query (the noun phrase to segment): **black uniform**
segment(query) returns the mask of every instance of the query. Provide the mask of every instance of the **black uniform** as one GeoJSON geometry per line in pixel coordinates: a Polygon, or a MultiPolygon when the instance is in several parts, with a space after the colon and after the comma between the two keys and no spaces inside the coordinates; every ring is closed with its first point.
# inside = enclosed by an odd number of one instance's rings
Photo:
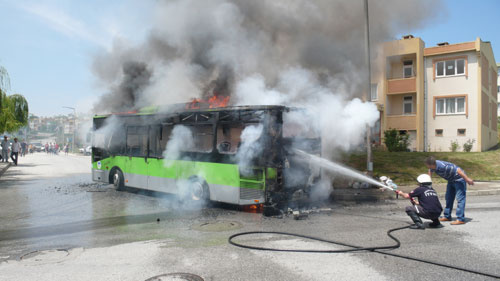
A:
{"type": "Polygon", "coordinates": [[[431,186],[422,185],[417,188],[408,194],[410,197],[414,198],[414,197],[418,198],[419,205],[409,206],[406,208],[406,212],[414,212],[420,217],[427,219],[434,220],[438,219],[443,209],[436,192],[431,186]]]}

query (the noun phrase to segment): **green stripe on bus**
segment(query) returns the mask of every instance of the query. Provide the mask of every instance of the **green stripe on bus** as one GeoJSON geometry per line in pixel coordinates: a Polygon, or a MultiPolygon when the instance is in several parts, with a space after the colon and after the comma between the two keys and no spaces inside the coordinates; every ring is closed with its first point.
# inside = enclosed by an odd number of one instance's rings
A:
{"type": "MultiPolygon", "coordinates": [[[[115,167],[119,167],[123,173],[145,175],[176,179],[186,179],[192,176],[199,176],[206,180],[207,184],[212,184],[259,189],[263,189],[265,185],[264,181],[260,182],[254,181],[251,182],[262,184],[244,184],[241,186],[240,181],[238,165],[234,164],[189,161],[147,158],[147,163],[144,157],[113,156],[100,160],[102,169],[109,170],[115,167]]],[[[96,161],[92,165],[93,169],[98,169],[96,161]]],[[[248,180],[242,179],[243,182],[249,182],[248,180]]]]}

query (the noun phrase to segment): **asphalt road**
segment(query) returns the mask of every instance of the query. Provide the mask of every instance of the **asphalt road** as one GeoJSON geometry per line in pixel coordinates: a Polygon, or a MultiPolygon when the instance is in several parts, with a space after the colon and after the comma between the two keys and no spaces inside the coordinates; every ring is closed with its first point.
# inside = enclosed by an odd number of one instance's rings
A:
{"type": "MultiPolygon", "coordinates": [[[[243,231],[285,231],[332,239],[362,246],[371,246],[393,244],[385,232],[391,228],[407,225],[409,221],[404,212],[405,200],[353,205],[338,203],[330,204],[334,211],[330,214],[314,214],[303,220],[267,218],[257,214],[239,212],[229,206],[195,207],[182,205],[172,196],[144,193],[135,191],[117,192],[108,185],[95,184],[90,181],[90,158],[81,156],[56,156],[39,153],[20,159],[19,166],[10,168],[0,179],[0,280],[143,280],[162,273],[184,272],[198,275],[209,280],[490,280],[485,277],[375,253],[325,254],[265,252],[237,248],[226,243],[229,235],[243,231]]],[[[471,221],[463,226],[446,226],[440,229],[413,230],[405,229],[394,234],[402,241],[402,247],[390,252],[456,265],[500,275],[500,196],[476,196],[468,198],[466,215],[471,221]]],[[[342,249],[326,244],[288,237],[266,235],[238,239],[248,244],[270,247],[312,249],[342,249]]]]}

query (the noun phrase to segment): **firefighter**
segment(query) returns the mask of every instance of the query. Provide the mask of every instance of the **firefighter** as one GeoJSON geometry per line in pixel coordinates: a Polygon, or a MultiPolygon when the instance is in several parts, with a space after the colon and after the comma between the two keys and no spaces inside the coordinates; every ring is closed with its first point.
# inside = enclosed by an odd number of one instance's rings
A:
{"type": "Polygon", "coordinates": [[[417,179],[419,186],[409,193],[405,193],[399,190],[395,192],[399,194],[399,195],[411,200],[412,206],[406,206],[406,212],[415,224],[410,226],[411,229],[425,229],[425,226],[420,218],[428,219],[433,221],[429,225],[430,227],[435,228],[442,226],[440,222],[439,218],[443,209],[436,192],[432,187],[432,182],[431,177],[427,174],[421,174],[417,179]],[[414,202],[413,198],[417,198],[418,202],[414,202]]]}

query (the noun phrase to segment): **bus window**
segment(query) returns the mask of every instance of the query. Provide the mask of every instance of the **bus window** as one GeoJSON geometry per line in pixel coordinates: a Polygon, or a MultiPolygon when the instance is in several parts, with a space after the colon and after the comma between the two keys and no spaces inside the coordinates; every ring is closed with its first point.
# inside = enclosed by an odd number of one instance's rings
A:
{"type": "Polygon", "coordinates": [[[165,125],[161,127],[160,141],[160,145],[161,155],[162,155],[166,148],[166,146],[169,140],[170,136],[172,132],[173,126],[171,125],[165,125]]]}
{"type": "Polygon", "coordinates": [[[160,145],[160,139],[161,127],[159,126],[151,126],[149,129],[149,157],[158,158],[162,156],[162,151],[160,145]]]}
{"type": "Polygon", "coordinates": [[[112,133],[108,143],[108,147],[107,147],[110,153],[115,154],[120,154],[124,153],[125,149],[125,130],[120,127],[120,128],[115,129],[112,133]]]}
{"type": "Polygon", "coordinates": [[[129,156],[140,157],[145,157],[147,154],[147,145],[148,131],[148,127],[142,126],[131,126],[127,128],[127,139],[126,143],[127,153],[129,156]]]}
{"type": "Polygon", "coordinates": [[[194,147],[188,150],[194,152],[206,152],[204,153],[212,152],[213,148],[213,142],[214,138],[213,131],[213,125],[196,125],[192,126],[187,126],[191,131],[193,135],[194,141],[194,147]]]}
{"type": "Polygon", "coordinates": [[[241,140],[240,137],[245,125],[242,124],[219,124],[217,131],[217,149],[219,153],[224,154],[235,154],[239,146],[241,140]]]}

